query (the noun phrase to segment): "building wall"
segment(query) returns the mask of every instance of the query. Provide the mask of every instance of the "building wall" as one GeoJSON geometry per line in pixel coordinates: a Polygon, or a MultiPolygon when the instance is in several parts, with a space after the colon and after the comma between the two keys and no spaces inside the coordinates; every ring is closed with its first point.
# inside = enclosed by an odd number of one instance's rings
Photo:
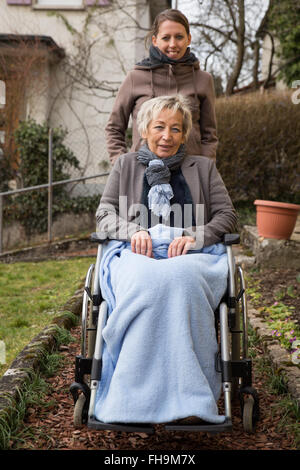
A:
{"type": "MultiPolygon", "coordinates": [[[[266,34],[263,39],[262,50],[262,61],[261,65],[262,71],[262,78],[263,80],[267,78],[268,74],[270,59],[271,58],[272,44],[270,36],[266,34]]],[[[278,39],[274,38],[274,43],[275,53],[273,58],[272,73],[275,73],[280,65],[280,60],[276,54],[276,50],[278,50],[279,44],[278,39]]],[[[276,89],[283,90],[287,88],[287,86],[284,81],[277,79],[276,84],[276,89]]]]}
{"type": "MultiPolygon", "coordinates": [[[[109,164],[105,145],[104,128],[110,112],[115,95],[125,75],[135,62],[145,56],[144,41],[145,32],[136,28],[137,21],[146,29],[150,21],[149,4],[148,0],[141,0],[130,2],[131,7],[126,0],[119,0],[120,8],[110,6],[81,9],[43,9],[35,4],[36,0],[32,0],[32,5],[8,5],[6,0],[2,0],[0,7],[0,29],[1,33],[51,36],[57,45],[65,50],[66,58],[58,62],[48,61],[35,66],[30,72],[30,83],[26,90],[25,118],[30,116],[40,122],[47,120],[53,127],[60,125],[68,129],[67,144],[71,147],[81,164],[82,171],[86,176],[109,170],[109,164]],[[89,25],[86,29],[87,14],[91,15],[89,25]]],[[[92,189],[94,183],[83,185],[92,189]]]]}

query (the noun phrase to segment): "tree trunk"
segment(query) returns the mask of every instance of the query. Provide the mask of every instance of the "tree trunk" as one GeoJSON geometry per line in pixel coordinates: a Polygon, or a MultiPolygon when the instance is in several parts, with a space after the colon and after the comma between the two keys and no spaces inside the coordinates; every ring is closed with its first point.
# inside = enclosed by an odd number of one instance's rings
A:
{"type": "Polygon", "coordinates": [[[226,95],[232,95],[240,74],[243,63],[245,47],[245,7],[244,0],[238,0],[238,9],[239,23],[237,29],[237,56],[233,71],[228,81],[226,89],[226,95]]]}
{"type": "Polygon", "coordinates": [[[259,53],[260,49],[259,42],[257,39],[254,43],[253,48],[254,61],[253,70],[253,87],[256,89],[260,88],[259,87],[258,75],[259,65],[259,53]]]}

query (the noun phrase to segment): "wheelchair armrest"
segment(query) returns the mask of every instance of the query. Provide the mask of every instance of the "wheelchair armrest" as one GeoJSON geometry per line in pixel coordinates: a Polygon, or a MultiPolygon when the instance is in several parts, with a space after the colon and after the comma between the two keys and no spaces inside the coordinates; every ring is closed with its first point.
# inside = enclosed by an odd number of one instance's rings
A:
{"type": "Polygon", "coordinates": [[[240,235],[238,234],[225,234],[223,239],[226,246],[229,246],[235,244],[239,244],[240,242],[240,235]]]}
{"type": "Polygon", "coordinates": [[[124,238],[125,239],[120,239],[114,238],[116,239],[109,238],[108,234],[105,232],[93,232],[90,237],[90,241],[95,243],[102,244],[109,240],[116,240],[122,242],[127,242],[128,240],[124,238]]]}
{"type": "Polygon", "coordinates": [[[108,239],[107,233],[103,232],[93,232],[90,237],[91,242],[93,242],[101,244],[105,243],[108,239]]]}

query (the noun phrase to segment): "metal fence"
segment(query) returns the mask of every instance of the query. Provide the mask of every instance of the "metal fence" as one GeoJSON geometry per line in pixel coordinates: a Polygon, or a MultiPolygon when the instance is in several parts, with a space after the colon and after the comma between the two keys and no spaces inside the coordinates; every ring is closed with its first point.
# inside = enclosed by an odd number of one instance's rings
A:
{"type": "Polygon", "coordinates": [[[48,188],[48,227],[47,231],[48,235],[48,242],[52,242],[52,223],[53,225],[52,216],[53,194],[53,188],[57,186],[75,182],[79,182],[100,177],[108,176],[108,172],[87,176],[80,177],[58,181],[53,182],[53,158],[52,135],[52,129],[49,129],[49,136],[48,159],[48,183],[4,192],[0,192],[0,254],[4,253],[3,252],[3,208],[4,206],[3,201],[5,196],[10,196],[27,192],[35,190],[40,190],[48,188]]]}

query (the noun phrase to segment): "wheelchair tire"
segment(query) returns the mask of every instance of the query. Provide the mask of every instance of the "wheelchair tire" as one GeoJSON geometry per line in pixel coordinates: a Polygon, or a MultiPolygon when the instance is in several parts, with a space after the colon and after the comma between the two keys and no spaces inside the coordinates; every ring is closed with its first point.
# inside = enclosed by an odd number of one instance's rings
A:
{"type": "Polygon", "coordinates": [[[243,410],[243,428],[246,433],[253,433],[254,431],[254,424],[255,426],[254,419],[254,399],[250,394],[248,397],[244,399],[243,410]]]}
{"type": "Polygon", "coordinates": [[[80,394],[75,404],[73,415],[73,422],[75,427],[82,427],[82,426],[84,423],[83,415],[84,411],[85,401],[86,403],[86,398],[84,394],[82,394],[84,393],[80,394]]]}

